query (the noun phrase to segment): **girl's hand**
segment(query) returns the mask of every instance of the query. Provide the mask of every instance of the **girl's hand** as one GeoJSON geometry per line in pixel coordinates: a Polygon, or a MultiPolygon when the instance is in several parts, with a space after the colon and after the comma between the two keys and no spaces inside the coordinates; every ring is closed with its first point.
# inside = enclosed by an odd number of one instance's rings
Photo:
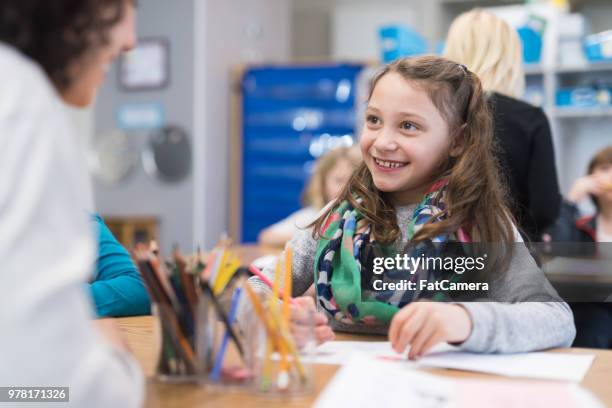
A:
{"type": "Polygon", "coordinates": [[[315,303],[313,298],[308,296],[294,298],[295,304],[291,306],[291,330],[297,342],[299,347],[303,346],[308,340],[314,319],[314,336],[318,344],[333,340],[335,336],[331,328],[328,324],[328,319],[326,315],[320,312],[316,311],[315,303]]]}
{"type": "Polygon", "coordinates": [[[590,195],[598,196],[604,191],[605,187],[601,180],[592,175],[588,175],[580,178],[575,181],[568,195],[568,200],[576,204],[580,202],[586,198],[590,195]]]}
{"type": "Polygon", "coordinates": [[[472,321],[470,316],[464,308],[458,305],[428,301],[426,302],[415,302],[408,305],[395,314],[391,322],[388,336],[392,346],[396,352],[402,353],[410,345],[409,358],[413,360],[422,356],[437,343],[444,342],[464,342],[469,336],[472,329],[472,321]]]}

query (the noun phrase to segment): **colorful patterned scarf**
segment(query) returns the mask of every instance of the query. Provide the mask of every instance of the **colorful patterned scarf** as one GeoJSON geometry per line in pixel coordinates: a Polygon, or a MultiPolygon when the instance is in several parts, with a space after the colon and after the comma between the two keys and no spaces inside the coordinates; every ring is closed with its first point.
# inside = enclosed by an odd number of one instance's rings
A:
{"type": "MultiPolygon", "coordinates": [[[[388,323],[399,309],[417,298],[430,298],[434,300],[444,300],[444,293],[436,293],[413,291],[373,291],[369,294],[363,288],[362,282],[367,282],[369,271],[364,270],[362,275],[362,262],[373,257],[394,257],[397,251],[393,245],[380,245],[371,238],[371,228],[366,223],[359,211],[353,208],[348,201],[344,201],[331,213],[322,229],[315,258],[315,282],[319,305],[333,318],[344,323],[355,324],[373,324],[388,323]]],[[[405,236],[409,244],[406,248],[409,257],[430,256],[438,256],[446,244],[454,242],[469,242],[469,238],[461,229],[455,234],[443,235],[411,245],[412,238],[428,220],[438,221],[443,220],[445,181],[440,181],[430,187],[421,203],[416,207],[405,236]]],[[[415,281],[425,279],[431,281],[446,278],[455,281],[461,276],[453,273],[431,270],[425,270],[421,268],[413,274],[408,274],[403,270],[394,270],[386,271],[381,275],[369,276],[372,279],[381,279],[385,282],[396,282],[406,278],[415,281]]]]}

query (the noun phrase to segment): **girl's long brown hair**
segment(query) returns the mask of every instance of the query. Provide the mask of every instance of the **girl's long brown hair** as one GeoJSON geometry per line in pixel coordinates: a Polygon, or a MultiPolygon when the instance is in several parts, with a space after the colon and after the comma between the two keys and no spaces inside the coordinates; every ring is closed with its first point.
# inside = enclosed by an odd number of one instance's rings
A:
{"type": "MultiPolygon", "coordinates": [[[[470,235],[473,241],[487,243],[510,243],[514,241],[513,219],[505,203],[505,189],[499,177],[492,136],[492,121],[485,95],[478,77],[463,66],[444,58],[432,56],[423,56],[400,59],[386,66],[372,78],[369,98],[378,82],[387,73],[398,73],[407,81],[415,84],[427,92],[431,100],[447,122],[452,139],[453,156],[449,153],[440,165],[437,174],[432,175],[432,183],[443,179],[448,181],[444,199],[445,207],[441,219],[428,221],[413,237],[412,242],[416,243],[443,234],[455,233],[461,228],[470,235]]],[[[312,224],[314,236],[321,236],[325,221],[341,202],[346,200],[363,215],[364,219],[372,226],[372,237],[382,244],[389,244],[401,238],[401,232],[397,224],[396,212],[387,195],[376,188],[369,170],[364,162],[354,173],[336,202],[316,220],[312,224]]]]}

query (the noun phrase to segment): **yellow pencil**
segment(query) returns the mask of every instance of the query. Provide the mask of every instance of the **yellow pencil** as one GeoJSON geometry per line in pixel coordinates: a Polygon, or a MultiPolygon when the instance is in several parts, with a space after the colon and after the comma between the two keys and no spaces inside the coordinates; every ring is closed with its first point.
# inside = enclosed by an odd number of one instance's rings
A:
{"type": "Polygon", "coordinates": [[[216,261],[208,277],[209,283],[212,289],[216,281],[220,270],[223,269],[227,262],[227,259],[229,255],[229,251],[225,248],[221,248],[221,253],[217,257],[216,261]]]}
{"type": "Polygon", "coordinates": [[[285,250],[285,266],[284,270],[285,276],[283,292],[283,296],[284,300],[283,305],[283,315],[285,323],[289,328],[290,314],[290,306],[292,291],[292,247],[288,244],[285,250]]]}
{"type": "Polygon", "coordinates": [[[283,289],[284,307],[283,312],[284,312],[282,321],[279,317],[279,328],[284,345],[284,351],[292,355],[295,366],[297,369],[301,378],[305,379],[306,377],[304,368],[300,361],[298,353],[290,332],[290,306],[292,291],[292,247],[288,244],[286,247],[284,254],[285,268],[285,286],[283,289]]]}
{"type": "Polygon", "coordinates": [[[306,380],[306,375],[305,370],[300,360],[298,353],[297,348],[294,343],[290,332],[288,328],[282,327],[282,321],[281,317],[279,313],[271,313],[270,318],[272,325],[272,329],[279,333],[279,348],[281,348],[280,344],[282,343],[282,348],[285,352],[290,354],[293,358],[293,362],[302,380],[306,380]]]}
{"type": "Polygon", "coordinates": [[[228,257],[227,261],[223,266],[222,264],[218,273],[217,273],[213,288],[213,294],[218,295],[224,290],[228,283],[240,267],[240,261],[231,254],[228,257]]]}
{"type": "Polygon", "coordinates": [[[289,332],[279,328],[273,318],[274,313],[270,313],[269,318],[265,311],[263,305],[258,297],[249,284],[245,284],[245,288],[248,296],[251,301],[254,310],[256,314],[263,323],[269,337],[273,339],[278,349],[280,349],[280,343],[284,342],[285,347],[282,347],[292,355],[297,369],[302,380],[306,380],[306,375],[305,370],[299,358],[296,347],[292,340],[289,332]]]}
{"type": "Polygon", "coordinates": [[[273,288],[273,294],[275,299],[279,299],[280,290],[281,272],[281,263],[280,259],[278,259],[275,266],[274,278],[273,285],[272,290],[273,288]]]}

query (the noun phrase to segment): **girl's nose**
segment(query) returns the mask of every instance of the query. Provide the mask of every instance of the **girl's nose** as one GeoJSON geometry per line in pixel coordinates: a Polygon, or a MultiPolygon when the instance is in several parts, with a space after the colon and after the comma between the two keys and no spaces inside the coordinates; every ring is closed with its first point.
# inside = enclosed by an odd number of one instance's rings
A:
{"type": "Polygon", "coordinates": [[[392,133],[383,131],[376,139],[374,144],[374,148],[379,151],[384,152],[394,151],[399,147],[395,139],[394,135],[390,134],[392,133]]]}

